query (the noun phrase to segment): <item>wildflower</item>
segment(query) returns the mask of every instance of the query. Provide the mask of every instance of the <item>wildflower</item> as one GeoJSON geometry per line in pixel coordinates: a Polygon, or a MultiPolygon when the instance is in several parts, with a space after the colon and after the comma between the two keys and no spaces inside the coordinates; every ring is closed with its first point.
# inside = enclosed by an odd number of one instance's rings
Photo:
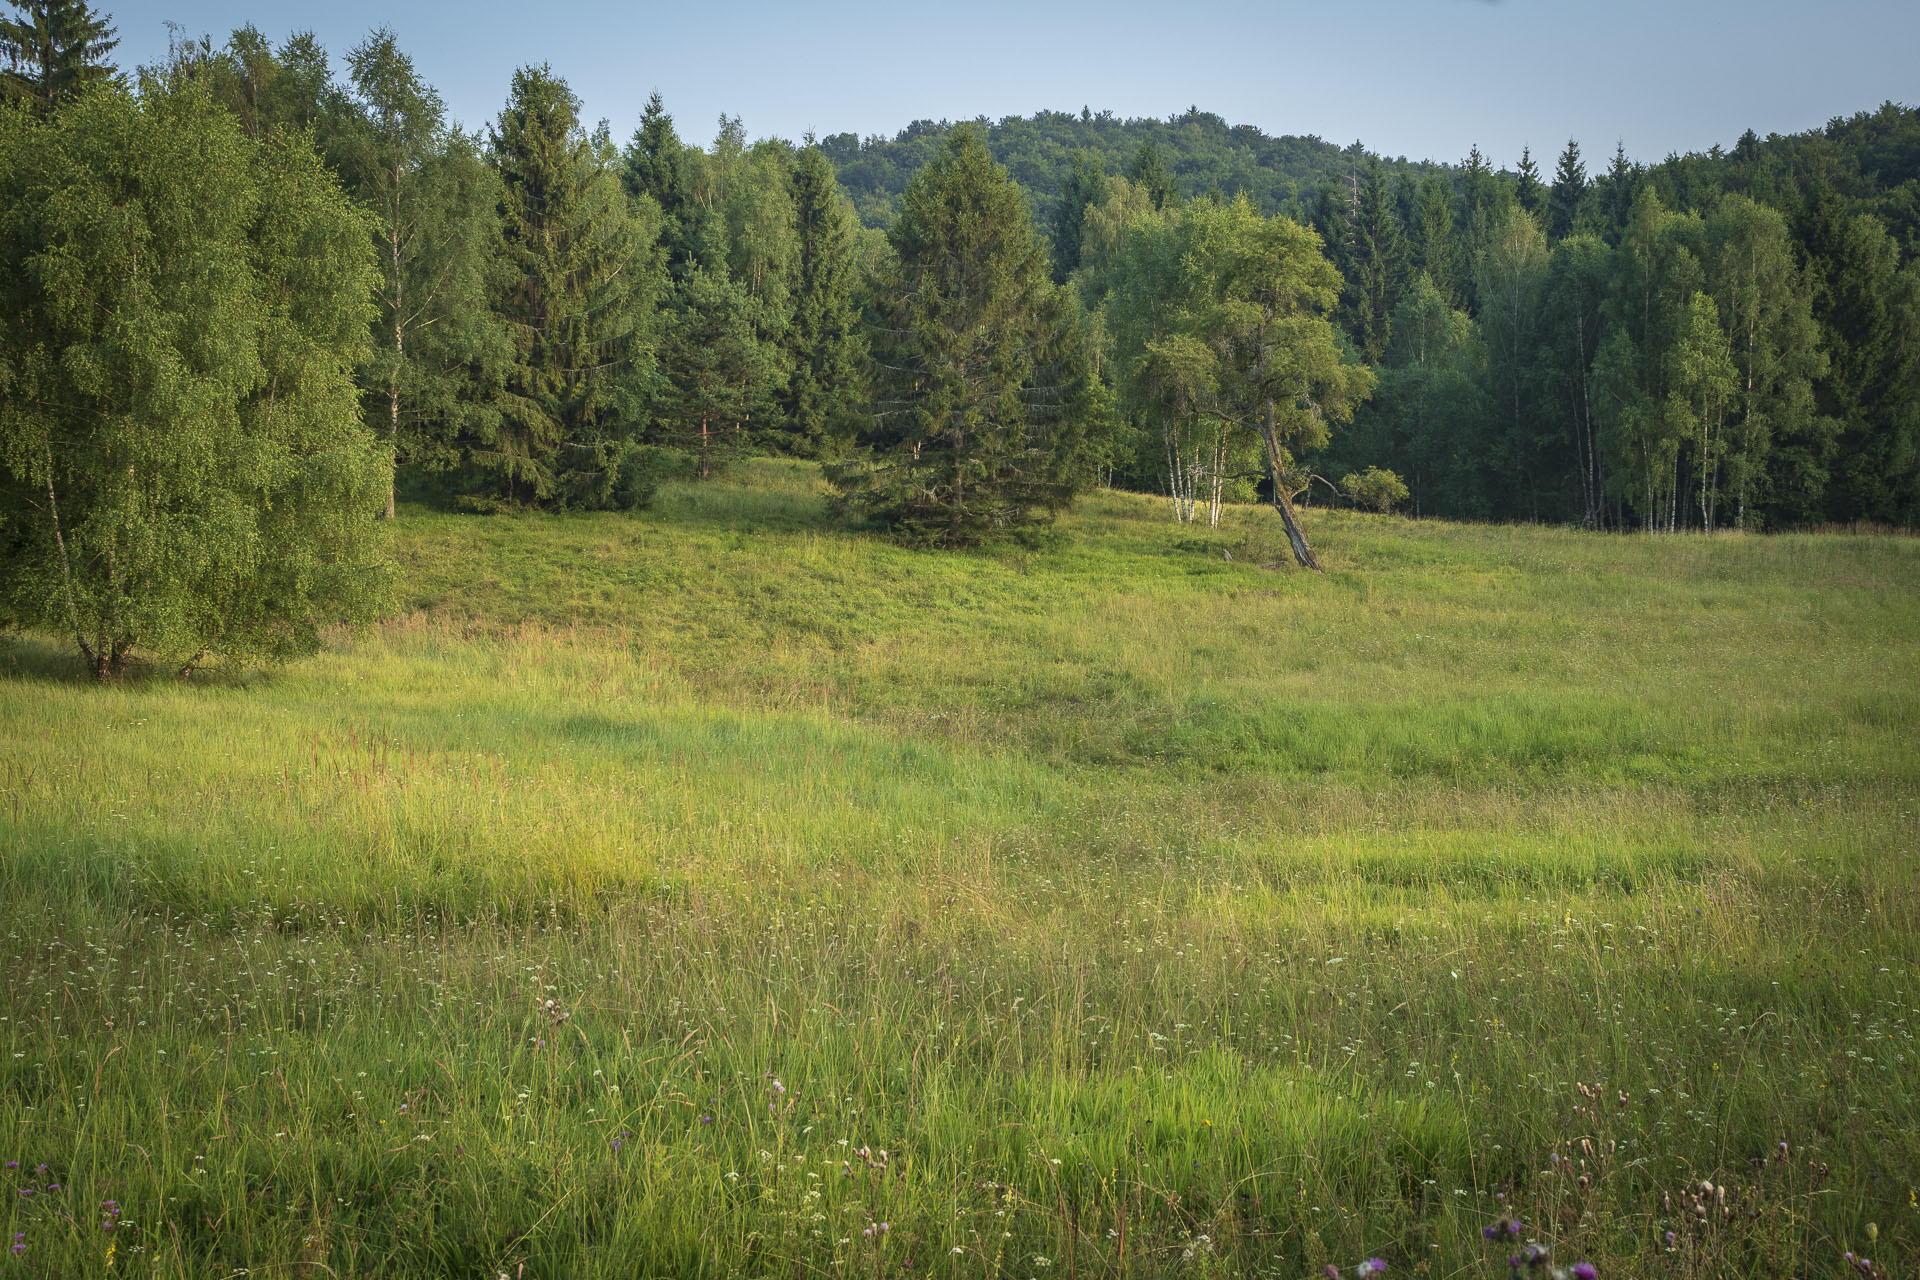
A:
{"type": "Polygon", "coordinates": [[[1339,1280],[1340,1274],[1339,1268],[1334,1264],[1329,1263],[1325,1268],[1323,1274],[1330,1280],[1339,1280]]]}
{"type": "Polygon", "coordinates": [[[1360,1263],[1355,1270],[1355,1274],[1363,1279],[1367,1276],[1384,1272],[1388,1267],[1382,1258],[1374,1257],[1360,1263]]]}
{"type": "Polygon", "coordinates": [[[1596,1268],[1592,1263],[1583,1261],[1575,1264],[1572,1270],[1573,1280],[1597,1280],[1598,1273],[1596,1268]]]}

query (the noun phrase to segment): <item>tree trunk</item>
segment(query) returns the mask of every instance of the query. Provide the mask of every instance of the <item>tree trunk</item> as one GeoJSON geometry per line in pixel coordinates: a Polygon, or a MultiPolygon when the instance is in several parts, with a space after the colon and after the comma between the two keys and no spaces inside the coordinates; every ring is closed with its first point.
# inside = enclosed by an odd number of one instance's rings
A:
{"type": "Polygon", "coordinates": [[[1269,399],[1262,429],[1272,483],[1272,501],[1281,518],[1295,557],[1299,565],[1317,572],[1324,572],[1311,549],[1294,512],[1282,474],[1281,453],[1277,438],[1274,402],[1269,399]]]}

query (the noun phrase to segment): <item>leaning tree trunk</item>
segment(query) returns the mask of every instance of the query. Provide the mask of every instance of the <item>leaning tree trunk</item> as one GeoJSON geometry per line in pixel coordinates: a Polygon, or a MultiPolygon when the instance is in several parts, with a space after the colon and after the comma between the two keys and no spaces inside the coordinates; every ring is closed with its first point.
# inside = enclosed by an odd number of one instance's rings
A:
{"type": "Polygon", "coordinates": [[[1293,509],[1282,474],[1281,453],[1277,438],[1274,403],[1269,399],[1262,427],[1272,483],[1272,501],[1281,518],[1298,565],[1318,572],[1325,572],[1310,547],[1293,509]]]}

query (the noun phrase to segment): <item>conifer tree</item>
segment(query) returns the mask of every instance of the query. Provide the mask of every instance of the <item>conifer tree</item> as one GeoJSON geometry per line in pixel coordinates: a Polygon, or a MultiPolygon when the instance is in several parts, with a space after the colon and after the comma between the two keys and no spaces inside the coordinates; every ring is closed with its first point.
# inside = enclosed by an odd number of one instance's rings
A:
{"type": "Polygon", "coordinates": [[[660,240],[669,277],[677,284],[701,265],[711,238],[706,226],[708,214],[696,196],[698,153],[682,142],[658,92],[651,94],[640,125],[624,152],[621,176],[626,190],[631,197],[648,196],[658,206],[662,222],[660,240]]]}
{"type": "Polygon", "coordinates": [[[90,85],[113,78],[116,69],[106,60],[118,43],[113,26],[82,0],[7,0],[16,16],[0,20],[0,53],[7,65],[0,72],[0,95],[11,101],[26,102],[38,115],[50,114],[59,104],[90,85]]]}
{"type": "Polygon", "coordinates": [[[788,350],[793,369],[782,405],[795,450],[817,455],[850,436],[864,399],[862,388],[867,353],[855,296],[859,273],[853,252],[854,222],[852,211],[839,189],[831,164],[817,147],[809,144],[796,159],[793,187],[797,257],[788,350]]]}
{"type": "Polygon", "coordinates": [[[1545,191],[1537,164],[1531,160],[1529,148],[1523,146],[1522,158],[1516,168],[1515,195],[1520,207],[1530,214],[1540,215],[1545,199],[1545,191]]]}
{"type": "Polygon", "coordinates": [[[1392,316],[1405,284],[1406,244],[1397,204],[1388,190],[1388,180],[1377,161],[1370,161],[1359,191],[1359,201],[1352,230],[1353,250],[1349,280],[1354,301],[1351,332],[1369,361],[1378,361],[1390,336],[1392,316]]]}
{"type": "Polygon", "coordinates": [[[745,447],[750,421],[771,416],[776,393],[785,386],[786,367],[781,349],[763,335],[771,326],[766,299],[757,298],[721,265],[697,267],[674,291],[674,306],[666,319],[662,357],[664,391],[656,406],[656,420],[663,425],[665,442],[693,455],[696,476],[706,479],[718,460],[745,447]]]}
{"type": "Polygon", "coordinates": [[[1033,232],[1024,196],[989,155],[976,127],[961,126],[909,186],[889,235],[895,259],[878,298],[884,317],[875,337],[878,377],[874,439],[882,446],[874,460],[833,470],[848,507],[891,527],[908,542],[960,546],[1045,521],[1085,480],[1085,456],[1077,448],[1086,411],[1070,392],[1087,389],[1086,379],[1072,377],[1076,337],[1055,296],[1043,248],[1033,232]]]}
{"type": "Polygon", "coordinates": [[[466,451],[474,482],[465,496],[468,505],[602,505],[615,500],[621,453],[654,370],[655,310],[664,282],[658,258],[659,212],[651,198],[629,201],[613,168],[615,155],[605,136],[588,137],[579,126],[577,100],[563,81],[544,66],[516,71],[510,100],[490,132],[490,155],[500,176],[503,243],[510,274],[499,307],[513,334],[516,348],[500,419],[466,451]]]}
{"type": "Polygon", "coordinates": [[[1092,153],[1083,149],[1077,151],[1063,186],[1052,224],[1052,253],[1055,283],[1064,283],[1080,265],[1087,210],[1104,196],[1106,179],[1099,161],[1092,153]]]}
{"type": "MultiPolygon", "coordinates": [[[[389,29],[373,31],[347,58],[358,111],[337,134],[334,150],[349,187],[379,219],[374,241],[380,270],[372,356],[362,370],[370,421],[381,423],[396,458],[443,471],[455,461],[460,435],[486,434],[497,422],[497,393],[512,351],[511,337],[489,302],[499,288],[499,183],[467,137],[447,127],[440,98],[420,77],[389,29]]],[[[394,513],[390,486],[386,514],[394,513]]]]}
{"type": "Polygon", "coordinates": [[[1624,142],[1619,142],[1606,174],[1598,183],[1598,216],[1603,237],[1609,245],[1617,245],[1628,223],[1630,212],[1642,181],[1642,174],[1638,166],[1629,161],[1624,150],[1624,142]]]}
{"type": "Polygon", "coordinates": [[[1550,240],[1556,242],[1572,234],[1579,227],[1588,195],[1588,182],[1577,141],[1570,138],[1566,148],[1560,156],[1548,202],[1547,233],[1550,240]]]}
{"type": "Polygon", "coordinates": [[[1421,182],[1415,204],[1410,266],[1415,273],[1425,273],[1430,285],[1450,307],[1457,306],[1459,301],[1455,287],[1458,249],[1451,198],[1445,182],[1438,173],[1431,173],[1421,182]]]}

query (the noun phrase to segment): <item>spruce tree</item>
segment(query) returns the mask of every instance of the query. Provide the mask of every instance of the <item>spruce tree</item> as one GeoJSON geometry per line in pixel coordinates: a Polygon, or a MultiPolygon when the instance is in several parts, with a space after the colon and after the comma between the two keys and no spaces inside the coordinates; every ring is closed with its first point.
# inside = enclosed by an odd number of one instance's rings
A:
{"type": "Polygon", "coordinates": [[[8,100],[27,103],[36,114],[48,115],[62,102],[92,84],[112,79],[116,70],[106,59],[118,43],[113,26],[82,0],[8,0],[16,16],[0,20],[0,53],[7,65],[0,73],[0,93],[8,100]]]}
{"type": "Polygon", "coordinates": [[[490,132],[490,155],[500,178],[503,247],[509,271],[499,308],[514,336],[516,348],[500,419],[468,447],[468,505],[602,505],[615,500],[621,452],[654,369],[655,309],[664,281],[658,258],[659,212],[652,199],[629,201],[613,168],[615,157],[604,137],[589,138],[579,126],[577,98],[545,65],[516,71],[509,102],[490,132]]]}
{"type": "Polygon", "coordinates": [[[1624,142],[1619,142],[1606,174],[1598,183],[1598,216],[1602,236],[1609,245],[1617,246],[1628,222],[1633,203],[1638,194],[1643,175],[1639,167],[1629,161],[1624,150],[1624,142]]]}
{"type": "Polygon", "coordinates": [[[669,277],[678,284],[702,264],[711,238],[706,227],[709,212],[700,202],[695,189],[698,154],[681,141],[657,91],[651,95],[640,125],[624,152],[621,178],[630,197],[648,196],[658,206],[662,220],[660,240],[669,277]]]}
{"type": "Polygon", "coordinates": [[[1515,196],[1521,208],[1530,214],[1540,215],[1545,197],[1545,192],[1537,164],[1531,160],[1529,148],[1523,146],[1522,158],[1516,168],[1515,196]]]}
{"type": "Polygon", "coordinates": [[[878,300],[884,316],[874,338],[879,376],[874,435],[881,448],[871,461],[833,470],[849,508],[890,527],[906,541],[956,547],[1044,522],[1084,480],[1084,456],[1075,448],[1085,411],[1062,391],[1087,384],[1070,376],[1075,336],[1060,307],[1023,195],[990,156],[975,126],[961,126],[909,186],[889,235],[895,260],[878,300]]]}
{"type": "Polygon", "coordinates": [[[663,441],[692,455],[696,476],[707,479],[718,460],[742,450],[751,420],[772,416],[775,394],[786,385],[784,353],[764,336],[770,326],[766,300],[756,298],[721,265],[696,268],[674,291],[674,305],[666,318],[662,356],[664,393],[657,402],[655,416],[663,441]]]}
{"type": "Polygon", "coordinates": [[[1411,256],[1412,270],[1426,275],[1429,283],[1450,308],[1459,304],[1455,284],[1458,267],[1458,246],[1451,198],[1445,180],[1437,173],[1430,173],[1421,183],[1415,204],[1411,256]]]}
{"type": "Polygon", "coordinates": [[[1406,243],[1398,208],[1388,189],[1389,180],[1377,161],[1370,161],[1360,187],[1357,214],[1352,230],[1353,247],[1352,274],[1349,278],[1355,300],[1352,335],[1370,361],[1379,361],[1390,335],[1392,314],[1404,289],[1406,269],[1406,243]]]}
{"type": "Polygon", "coordinates": [[[1052,255],[1055,281],[1062,284],[1079,267],[1088,208],[1103,198],[1105,191],[1105,175],[1097,156],[1083,149],[1077,151],[1064,183],[1052,224],[1052,255]]]}
{"type": "Polygon", "coordinates": [[[1559,159],[1548,202],[1547,233],[1550,240],[1556,242],[1572,234],[1579,227],[1588,194],[1587,174],[1581,158],[1577,141],[1570,139],[1559,159]]]}
{"type": "Polygon", "coordinates": [[[855,294],[859,274],[853,255],[854,219],[829,162],[817,146],[809,145],[798,156],[793,179],[795,233],[798,246],[788,347],[793,368],[782,404],[794,451],[816,455],[831,450],[850,435],[863,400],[862,385],[867,355],[855,294]]]}

